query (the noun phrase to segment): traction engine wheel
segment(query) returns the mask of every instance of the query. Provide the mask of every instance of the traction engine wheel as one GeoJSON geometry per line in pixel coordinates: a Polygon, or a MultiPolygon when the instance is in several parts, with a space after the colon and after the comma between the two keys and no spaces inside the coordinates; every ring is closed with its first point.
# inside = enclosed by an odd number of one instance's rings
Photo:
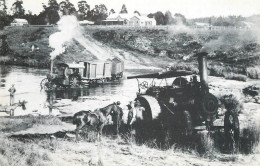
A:
{"type": "Polygon", "coordinates": [[[238,116],[235,112],[231,111],[227,111],[225,114],[224,119],[224,124],[225,140],[228,141],[224,143],[227,145],[228,150],[236,150],[238,146],[239,142],[239,135],[240,131],[239,126],[239,121],[238,116]]]}
{"type": "Polygon", "coordinates": [[[139,107],[143,107],[145,109],[141,112],[137,113],[137,117],[135,129],[136,131],[136,135],[137,141],[142,142],[147,140],[151,138],[163,136],[159,133],[162,132],[158,117],[161,112],[161,110],[160,106],[158,102],[154,97],[146,95],[144,95],[137,98],[136,101],[139,101],[140,104],[139,107]]]}
{"type": "Polygon", "coordinates": [[[211,122],[215,120],[217,115],[218,105],[218,101],[216,97],[212,94],[210,93],[208,93],[204,95],[201,102],[202,112],[203,117],[208,121],[212,121],[211,122]]]}
{"type": "Polygon", "coordinates": [[[47,90],[52,90],[57,87],[56,86],[52,81],[48,81],[50,80],[47,78],[46,78],[42,80],[40,84],[41,88],[42,91],[42,89],[47,90]]]}
{"type": "Polygon", "coordinates": [[[148,87],[148,82],[147,81],[143,81],[143,82],[139,84],[140,88],[143,89],[147,89],[148,87]]]}
{"type": "Polygon", "coordinates": [[[48,85],[49,81],[48,78],[44,78],[41,82],[40,84],[41,88],[41,90],[44,89],[44,90],[48,90],[48,85]]]}
{"type": "Polygon", "coordinates": [[[79,77],[75,75],[71,75],[70,78],[70,84],[73,88],[74,87],[80,86],[80,78],[79,77]]]}

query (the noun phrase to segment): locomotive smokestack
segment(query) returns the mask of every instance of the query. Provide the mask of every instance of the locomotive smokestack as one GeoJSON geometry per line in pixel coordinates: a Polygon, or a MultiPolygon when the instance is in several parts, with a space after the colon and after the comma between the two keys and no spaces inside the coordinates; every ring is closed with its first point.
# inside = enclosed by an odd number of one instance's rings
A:
{"type": "Polygon", "coordinates": [[[208,92],[208,79],[207,64],[207,57],[208,53],[204,52],[200,52],[199,54],[198,52],[198,57],[199,69],[200,81],[202,85],[202,89],[204,92],[208,92]]]}

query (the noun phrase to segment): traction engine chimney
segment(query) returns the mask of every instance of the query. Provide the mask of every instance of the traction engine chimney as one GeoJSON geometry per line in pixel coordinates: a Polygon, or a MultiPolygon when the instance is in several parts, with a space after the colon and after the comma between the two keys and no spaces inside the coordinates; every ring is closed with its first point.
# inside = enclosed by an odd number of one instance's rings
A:
{"type": "Polygon", "coordinates": [[[208,78],[207,63],[207,57],[208,53],[204,52],[201,52],[197,54],[198,56],[199,70],[200,80],[202,88],[202,92],[207,93],[209,91],[208,84],[208,78]]]}

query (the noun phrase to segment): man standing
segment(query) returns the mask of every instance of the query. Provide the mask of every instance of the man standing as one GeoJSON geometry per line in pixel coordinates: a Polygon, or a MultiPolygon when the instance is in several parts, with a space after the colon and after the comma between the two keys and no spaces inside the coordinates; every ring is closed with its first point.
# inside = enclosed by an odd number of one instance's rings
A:
{"type": "Polygon", "coordinates": [[[14,103],[14,95],[16,91],[15,86],[14,88],[14,84],[13,83],[11,87],[8,91],[10,92],[10,105],[11,107],[14,103]]]}

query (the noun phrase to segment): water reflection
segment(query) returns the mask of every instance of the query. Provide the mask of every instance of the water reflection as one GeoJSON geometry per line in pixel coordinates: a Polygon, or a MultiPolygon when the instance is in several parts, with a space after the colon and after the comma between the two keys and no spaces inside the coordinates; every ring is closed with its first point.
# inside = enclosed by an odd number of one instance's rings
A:
{"type": "Polygon", "coordinates": [[[79,100],[84,101],[84,97],[89,96],[93,96],[110,95],[117,94],[118,91],[121,86],[122,89],[122,85],[121,82],[114,82],[103,85],[101,85],[94,87],[75,88],[60,89],[52,91],[46,91],[47,97],[47,101],[51,100],[50,99],[50,95],[54,95],[52,96],[54,100],[67,99],[72,99],[70,100],[75,101],[79,100]]]}
{"type": "MultiPolygon", "coordinates": [[[[14,102],[23,101],[23,100],[27,101],[26,107],[28,111],[34,111],[39,113],[41,109],[44,110],[44,106],[49,104],[50,96],[49,92],[41,91],[40,83],[46,76],[49,72],[49,70],[43,69],[38,69],[25,67],[9,66],[0,65],[0,104],[4,106],[5,105],[9,105],[10,100],[10,96],[8,90],[14,83],[16,88],[15,98],[14,102]]],[[[116,95],[130,96],[131,97],[135,96],[137,91],[137,80],[123,80],[120,82],[115,82],[104,84],[103,86],[91,87],[92,88],[87,87],[82,89],[76,88],[65,89],[61,90],[57,90],[53,92],[53,100],[65,99],[81,101],[85,101],[87,96],[111,96],[111,98],[116,95]]]]}

